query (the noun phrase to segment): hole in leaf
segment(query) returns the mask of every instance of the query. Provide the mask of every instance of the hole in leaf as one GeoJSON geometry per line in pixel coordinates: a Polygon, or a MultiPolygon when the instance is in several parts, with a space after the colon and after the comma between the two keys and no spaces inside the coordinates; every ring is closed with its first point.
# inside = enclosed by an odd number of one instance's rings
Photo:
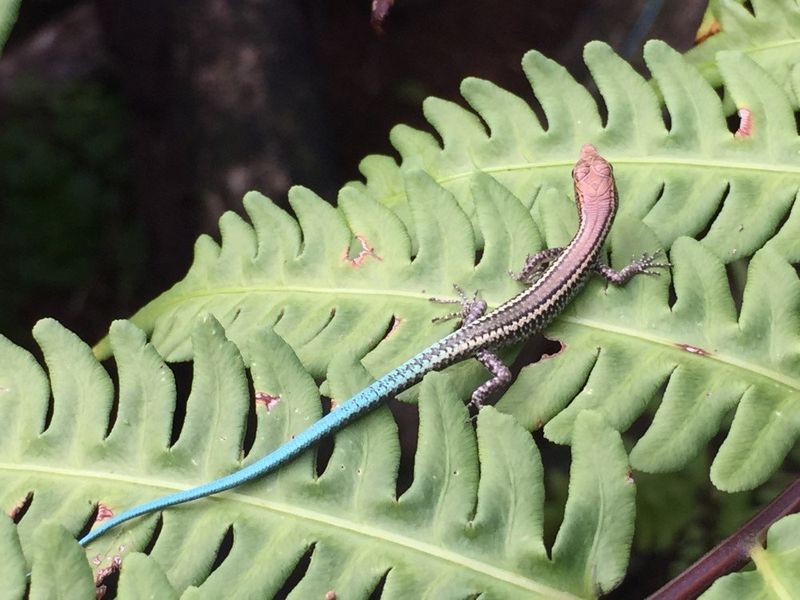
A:
{"type": "Polygon", "coordinates": [[[85,536],[90,531],[97,519],[99,511],[99,502],[96,502],[93,507],[90,513],[87,517],[83,525],[77,534],[79,539],[85,536]]]}
{"type": "Polygon", "coordinates": [[[388,320],[384,331],[382,335],[378,338],[378,342],[370,349],[370,351],[376,347],[377,347],[380,342],[390,337],[394,332],[397,329],[402,325],[403,319],[393,314],[388,320]]]}
{"type": "Polygon", "coordinates": [[[225,560],[229,555],[232,549],[234,541],[234,530],[232,525],[229,526],[219,544],[215,558],[215,559],[210,568],[209,575],[215,571],[225,560]]]}
{"type": "Polygon", "coordinates": [[[144,547],[142,552],[149,555],[152,551],[160,535],[163,528],[163,515],[159,514],[157,521],[150,539],[144,547]]]}
{"type": "Polygon", "coordinates": [[[112,388],[115,392],[112,396],[106,430],[103,438],[107,438],[116,423],[118,415],[120,398],[119,369],[113,356],[103,365],[112,380],[112,388]]]}
{"type": "Polygon", "coordinates": [[[750,260],[746,257],[727,264],[725,267],[730,291],[734,302],[737,318],[741,312],[742,302],[744,290],[747,282],[747,272],[750,260]]]}
{"type": "Polygon", "coordinates": [[[531,337],[525,341],[519,354],[510,367],[514,381],[523,367],[537,362],[545,358],[553,357],[561,353],[565,347],[560,340],[548,338],[542,335],[537,335],[531,337]]]}
{"type": "Polygon", "coordinates": [[[191,391],[192,379],[192,365],[195,363],[186,362],[184,363],[174,363],[170,365],[175,378],[176,394],[176,403],[170,439],[170,446],[174,445],[177,440],[179,439],[186,416],[188,398],[191,391]]]}
{"type": "Polygon", "coordinates": [[[677,301],[677,296],[675,286],[675,282],[674,277],[670,277],[668,287],[668,305],[671,311],[677,301]]]}
{"type": "Polygon", "coordinates": [[[315,548],[315,544],[311,544],[299,559],[295,567],[289,575],[281,588],[275,593],[274,600],[287,599],[290,593],[305,575],[310,564],[315,548]]]}
{"type": "Polygon", "coordinates": [[[597,103],[597,107],[601,122],[601,126],[604,130],[607,126],[608,120],[608,106],[603,95],[601,93],[594,80],[590,80],[590,83],[585,85],[597,103]]]}
{"type": "Polygon", "coordinates": [[[441,151],[445,150],[445,143],[441,133],[433,123],[425,116],[426,120],[430,126],[429,128],[422,129],[415,132],[416,135],[420,135],[422,133],[426,134],[430,136],[441,151]]]}
{"type": "Polygon", "coordinates": [[[391,568],[384,573],[378,581],[375,587],[372,591],[369,597],[369,600],[381,600],[386,581],[391,570],[391,568]]]}
{"type": "Polygon", "coordinates": [[[656,193],[653,197],[652,201],[646,209],[644,214],[649,214],[662,198],[664,195],[666,186],[664,181],[662,181],[656,193]]]}
{"type": "Polygon", "coordinates": [[[417,405],[399,401],[393,398],[386,402],[398,426],[398,431],[400,447],[400,456],[396,484],[396,497],[399,498],[412,485],[419,430],[419,413],[417,405]]]}
{"type": "Polygon", "coordinates": [[[569,480],[570,455],[569,446],[552,443],[544,437],[543,433],[540,429],[532,434],[535,443],[539,449],[543,465],[546,505],[544,516],[543,538],[547,547],[552,547],[562,521],[568,492],[569,480]]]}
{"type": "Polygon", "coordinates": [[[726,123],[728,131],[732,134],[736,134],[739,129],[740,124],[741,120],[739,115],[736,111],[726,117],[726,123]]]}
{"type": "MultiPolygon", "coordinates": [[[[320,440],[316,447],[316,470],[317,476],[321,476],[327,468],[333,452],[335,435],[328,435],[320,440]]],[[[321,396],[322,408],[323,416],[328,414],[331,409],[331,399],[325,396],[321,396]]]]}
{"type": "Polygon", "coordinates": [[[665,129],[669,132],[671,132],[672,124],[671,114],[665,105],[662,109],[662,118],[664,123],[665,129]]]}
{"type": "Polygon", "coordinates": [[[653,393],[642,412],[628,429],[623,436],[627,451],[629,452],[637,440],[643,436],[652,423],[655,413],[661,404],[665,392],[670,379],[678,367],[676,364],[653,393]]]}
{"type": "Polygon", "coordinates": [[[254,386],[252,374],[249,368],[245,370],[248,388],[248,397],[250,400],[248,404],[248,411],[245,426],[245,430],[242,442],[242,457],[249,455],[255,441],[258,421],[256,411],[256,392],[254,386]]]}
{"type": "Polygon", "coordinates": [[[117,594],[120,574],[120,564],[115,564],[104,573],[99,575],[95,582],[96,590],[96,598],[116,598],[117,594]]]}
{"type": "Polygon", "coordinates": [[[731,192],[731,186],[730,182],[727,182],[721,194],[714,214],[710,217],[705,226],[694,238],[700,241],[707,236],[714,223],[720,214],[724,207],[727,199],[731,192]]]}
{"type": "Polygon", "coordinates": [[[549,130],[549,123],[545,112],[538,98],[534,92],[531,97],[528,103],[531,109],[537,118],[542,128],[545,132],[549,130]]]}
{"type": "Polygon", "coordinates": [[[19,524],[31,506],[34,496],[33,491],[29,491],[9,512],[9,516],[15,524],[19,524]]]}
{"type": "Polygon", "coordinates": [[[754,8],[753,5],[750,0],[744,0],[743,4],[742,5],[751,15],[756,16],[756,13],[754,8]]]}
{"type": "Polygon", "coordinates": [[[271,326],[274,329],[280,322],[283,318],[285,314],[285,307],[282,307],[277,314],[271,326]]]}
{"type": "Polygon", "coordinates": [[[41,432],[42,433],[48,430],[53,418],[54,412],[54,405],[55,401],[51,391],[51,392],[48,398],[47,408],[45,413],[44,422],[42,427],[41,432]]]}
{"type": "Polygon", "coordinates": [[[476,265],[480,264],[484,254],[484,248],[477,248],[475,254],[474,265],[476,265]]]}

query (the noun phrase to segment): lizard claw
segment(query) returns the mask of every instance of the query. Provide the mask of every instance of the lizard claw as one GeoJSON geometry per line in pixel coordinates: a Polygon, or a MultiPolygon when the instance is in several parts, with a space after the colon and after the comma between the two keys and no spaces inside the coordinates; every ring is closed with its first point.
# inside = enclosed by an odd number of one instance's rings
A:
{"type": "Polygon", "coordinates": [[[643,253],[640,257],[635,259],[632,263],[635,268],[637,273],[654,276],[660,276],[660,271],[656,270],[662,268],[667,269],[673,266],[668,262],[655,262],[660,256],[664,255],[663,250],[659,249],[652,253],[643,253]]]}
{"type": "Polygon", "coordinates": [[[459,318],[465,323],[471,322],[485,313],[487,306],[486,302],[478,298],[478,291],[476,290],[470,299],[460,285],[454,283],[453,287],[460,300],[431,297],[428,301],[447,304],[461,304],[462,307],[460,311],[452,312],[445,315],[434,317],[431,322],[437,323],[457,318],[459,318]]]}

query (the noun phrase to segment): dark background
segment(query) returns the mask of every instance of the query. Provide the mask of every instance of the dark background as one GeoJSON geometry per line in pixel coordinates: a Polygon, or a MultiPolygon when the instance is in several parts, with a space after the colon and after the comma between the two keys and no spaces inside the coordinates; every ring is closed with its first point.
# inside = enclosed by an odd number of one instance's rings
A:
{"type": "Polygon", "coordinates": [[[23,0],[18,21],[0,62],[0,333],[31,349],[30,327],[41,317],[53,316],[87,340],[98,340],[112,319],[126,316],[181,278],[190,263],[194,239],[203,231],[217,236],[216,220],[224,210],[240,211],[242,194],[255,188],[282,204],[291,184],[305,184],[333,203],[340,185],[359,176],[358,162],[369,153],[393,154],[387,133],[398,122],[430,130],[422,117],[421,102],[429,94],[459,102],[458,82],[470,75],[486,78],[530,100],[532,95],[519,65],[524,51],[534,48],[564,64],[573,74],[586,79],[580,49],[590,39],[604,40],[640,67],[643,40],[658,36],[682,51],[691,47],[705,1],[616,0],[544,2],[529,0],[399,0],[390,12],[380,36],[370,26],[370,0],[174,0],[103,1],[23,0]]]}
{"type": "MultiPolygon", "coordinates": [[[[387,137],[392,126],[400,122],[431,131],[422,117],[421,101],[431,94],[463,104],[457,88],[465,76],[485,77],[527,99],[534,98],[519,65],[525,50],[536,49],[565,65],[578,79],[588,79],[581,58],[582,45],[593,38],[605,41],[642,70],[641,51],[644,40],[659,37],[683,52],[691,47],[705,4],[705,0],[564,0],[560,2],[525,0],[397,0],[379,35],[370,27],[370,0],[164,0],[113,1],[23,0],[19,19],[0,61],[0,332],[24,347],[36,349],[29,331],[37,319],[52,315],[90,343],[103,335],[112,319],[128,315],[185,275],[195,239],[203,231],[217,237],[216,220],[225,209],[241,212],[242,194],[255,188],[283,205],[290,185],[305,184],[333,203],[340,185],[359,176],[358,162],[369,153],[394,154],[387,137]]],[[[641,474],[637,545],[628,579],[613,597],[643,597],[720,539],[720,531],[734,529],[752,508],[752,496],[727,496],[723,503],[707,483],[708,465],[701,459],[683,473],[649,478],[641,474]],[[675,510],[647,511],[666,502],[675,510]]],[[[566,473],[548,469],[548,496],[557,500],[566,493],[566,473]]]]}

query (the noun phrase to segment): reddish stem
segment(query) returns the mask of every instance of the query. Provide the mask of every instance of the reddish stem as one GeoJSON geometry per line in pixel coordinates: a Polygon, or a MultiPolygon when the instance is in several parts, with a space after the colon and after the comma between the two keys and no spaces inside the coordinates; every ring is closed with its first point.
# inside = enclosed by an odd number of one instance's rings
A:
{"type": "Polygon", "coordinates": [[[729,573],[737,571],[750,561],[750,550],[756,545],[763,543],[768,528],[781,517],[800,511],[800,479],[797,479],[767,506],[738,530],[706,554],[686,570],[650,596],[647,600],[684,600],[696,597],[710,586],[719,578],[729,573]]]}

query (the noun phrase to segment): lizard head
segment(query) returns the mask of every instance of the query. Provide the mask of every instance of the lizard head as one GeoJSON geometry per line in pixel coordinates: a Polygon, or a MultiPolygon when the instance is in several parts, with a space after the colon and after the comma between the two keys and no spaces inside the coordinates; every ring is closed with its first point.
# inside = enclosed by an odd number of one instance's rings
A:
{"type": "Polygon", "coordinates": [[[600,209],[604,208],[615,209],[616,201],[616,193],[612,167],[597,151],[591,144],[584,144],[581,150],[580,157],[572,172],[577,202],[581,208],[600,209]]]}

